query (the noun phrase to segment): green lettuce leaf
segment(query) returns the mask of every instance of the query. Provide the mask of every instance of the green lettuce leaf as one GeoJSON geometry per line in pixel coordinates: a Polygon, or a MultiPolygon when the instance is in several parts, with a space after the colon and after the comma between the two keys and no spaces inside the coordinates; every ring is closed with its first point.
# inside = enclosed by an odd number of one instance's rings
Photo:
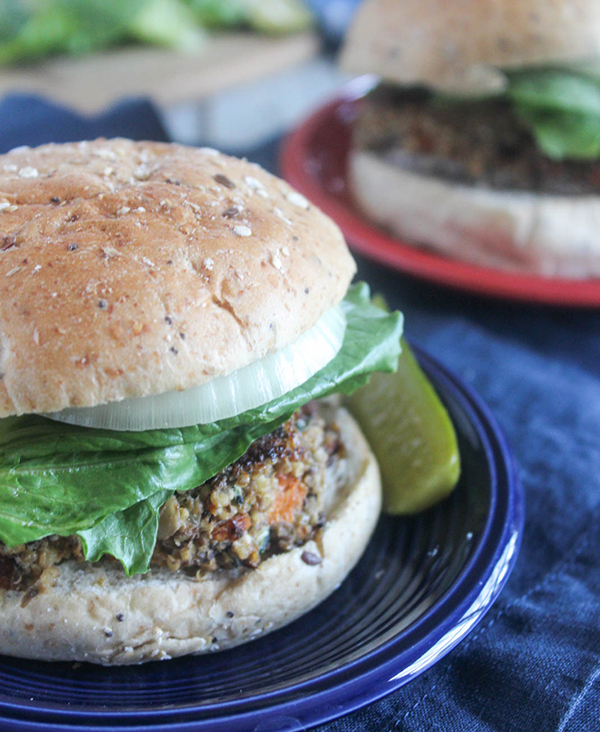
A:
{"type": "Polygon", "coordinates": [[[171,497],[172,492],[164,490],[124,510],[108,516],[91,529],[80,531],[78,535],[82,540],[85,557],[92,562],[98,561],[105,553],[119,558],[130,574],[147,572],[156,540],[161,506],[171,497]],[[132,534],[135,535],[135,542],[131,540],[132,534]]]}
{"type": "Polygon", "coordinates": [[[246,12],[242,0],[186,0],[188,5],[201,25],[207,28],[221,28],[242,25],[246,19],[246,12]]]}
{"type": "Polygon", "coordinates": [[[205,27],[226,27],[246,25],[254,30],[272,34],[293,32],[305,30],[313,25],[313,16],[301,0],[185,0],[193,11],[198,22],[205,27]]]}
{"type": "Polygon", "coordinates": [[[26,8],[22,0],[3,0],[0,4],[0,44],[11,40],[20,32],[26,24],[30,16],[30,9],[26,8]]]}
{"type": "Polygon", "coordinates": [[[135,15],[143,6],[144,0],[130,0],[126,3],[121,0],[36,0],[36,2],[21,4],[27,7],[28,13],[26,20],[17,26],[13,23],[13,33],[5,37],[0,45],[0,65],[21,61],[30,61],[52,53],[65,52],[74,54],[85,53],[110,45],[127,37],[129,24],[135,15]]]}
{"type": "Polygon", "coordinates": [[[557,160],[568,159],[585,160],[598,158],[600,154],[600,81],[590,73],[546,68],[509,73],[507,94],[513,103],[517,115],[528,126],[535,138],[539,148],[549,157],[557,160]]]}
{"type": "Polygon", "coordinates": [[[555,112],[551,113],[517,105],[516,110],[519,117],[530,129],[536,140],[538,147],[545,155],[554,160],[593,160],[600,157],[600,116],[567,112],[555,112]]]}
{"type": "Polygon", "coordinates": [[[30,61],[55,53],[84,54],[128,41],[133,40],[185,50],[195,50],[204,43],[204,35],[188,5],[180,0],[37,0],[33,2],[9,0],[0,4],[0,64],[30,61]]]}
{"type": "Polygon", "coordinates": [[[155,541],[160,508],[173,492],[189,490],[205,481],[242,455],[254,440],[272,431],[305,402],[337,392],[350,393],[367,381],[370,371],[394,371],[400,350],[401,314],[389,315],[370,303],[368,287],[363,284],[351,288],[344,302],[347,319],[347,329],[341,350],[329,364],[304,384],[272,402],[234,417],[214,423],[184,428],[133,433],[89,429],[63,424],[32,415],[0,421],[0,540],[11,546],[41,538],[50,534],[78,535],[82,538],[86,558],[95,561],[106,552],[115,556],[130,574],[147,570],[155,541]]]}
{"type": "Polygon", "coordinates": [[[251,28],[260,32],[274,34],[289,33],[309,29],[313,24],[313,17],[309,10],[301,0],[241,0],[246,12],[248,24],[251,28]]]}
{"type": "Polygon", "coordinates": [[[204,28],[247,26],[255,30],[270,33],[281,33],[306,29],[313,24],[312,14],[304,7],[302,0],[0,0],[0,65],[34,61],[45,56],[58,53],[79,54],[91,52],[131,40],[170,47],[185,51],[196,51],[205,41],[204,28]]]}
{"type": "Polygon", "coordinates": [[[180,51],[193,52],[202,47],[205,41],[204,35],[196,23],[194,15],[188,6],[177,0],[145,0],[136,15],[132,18],[127,27],[128,34],[137,41],[173,48],[180,51]]]}
{"type": "Polygon", "coordinates": [[[590,77],[571,72],[546,69],[533,71],[513,73],[509,75],[509,95],[513,102],[535,109],[542,109],[546,111],[573,112],[580,114],[600,115],[600,88],[595,80],[590,77]]]}

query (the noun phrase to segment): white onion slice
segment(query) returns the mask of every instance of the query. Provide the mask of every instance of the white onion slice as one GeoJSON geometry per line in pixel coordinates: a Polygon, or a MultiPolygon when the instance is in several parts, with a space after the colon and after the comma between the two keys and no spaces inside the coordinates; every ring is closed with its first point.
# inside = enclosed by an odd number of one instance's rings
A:
{"type": "Polygon", "coordinates": [[[70,408],[44,415],[52,419],[82,426],[123,431],[140,431],[152,429],[182,427],[216,421],[237,415],[278,398],[305,382],[332,360],[341,348],[347,322],[342,307],[337,306],[327,311],[316,324],[296,341],[284,348],[223,377],[217,377],[208,382],[181,392],[174,391],[152,396],[128,399],[94,407],[70,408]]]}

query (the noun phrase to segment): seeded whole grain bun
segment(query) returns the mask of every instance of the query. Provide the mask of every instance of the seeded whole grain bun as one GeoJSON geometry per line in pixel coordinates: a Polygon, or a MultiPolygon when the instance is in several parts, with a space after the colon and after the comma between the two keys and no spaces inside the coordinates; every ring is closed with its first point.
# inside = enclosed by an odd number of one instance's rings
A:
{"type": "Polygon", "coordinates": [[[501,89],[505,81],[498,68],[516,68],[554,63],[589,61],[600,57],[600,4],[595,0],[504,0],[365,0],[358,10],[347,37],[341,61],[343,69],[351,73],[374,73],[391,83],[406,85],[424,85],[453,93],[478,92],[501,89]]]}
{"type": "Polygon", "coordinates": [[[146,574],[127,578],[120,567],[105,561],[95,564],[68,561],[60,564],[60,575],[55,585],[31,597],[24,591],[1,591],[0,647],[3,654],[42,660],[86,661],[108,665],[131,664],[229,648],[288,624],[321,602],[341,583],[363,553],[378,519],[381,503],[379,470],[369,447],[356,424],[344,409],[332,406],[332,418],[339,424],[344,450],[343,467],[332,482],[327,521],[320,537],[288,552],[267,558],[258,568],[206,574],[198,579],[164,569],[153,569],[146,574]]]}
{"type": "Polygon", "coordinates": [[[408,241],[425,244],[448,256],[482,266],[547,277],[582,279],[600,277],[600,195],[571,196],[492,189],[481,186],[464,185],[405,169],[370,151],[353,149],[350,153],[349,176],[352,191],[359,206],[370,218],[408,241]]]}
{"type": "Polygon", "coordinates": [[[253,164],[214,151],[168,144],[118,139],[17,149],[0,158],[0,416],[61,410],[184,389],[228,373],[294,341],[344,296],[356,268],[337,226],[291,187],[253,164]]]}

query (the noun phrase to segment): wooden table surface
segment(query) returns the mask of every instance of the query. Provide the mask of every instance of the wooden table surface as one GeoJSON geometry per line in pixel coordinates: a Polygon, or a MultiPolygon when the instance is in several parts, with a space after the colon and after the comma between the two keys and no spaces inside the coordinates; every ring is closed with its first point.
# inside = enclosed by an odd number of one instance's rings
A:
{"type": "Polygon", "coordinates": [[[95,112],[123,96],[137,95],[150,96],[159,104],[166,105],[192,99],[200,99],[234,86],[256,80],[315,57],[319,49],[319,40],[316,34],[310,32],[280,37],[267,37],[253,33],[233,32],[209,35],[205,46],[198,53],[188,54],[148,47],[134,47],[112,50],[88,56],[52,58],[35,65],[0,70],[0,95],[10,92],[30,92],[39,93],[84,112],[95,112]]]}

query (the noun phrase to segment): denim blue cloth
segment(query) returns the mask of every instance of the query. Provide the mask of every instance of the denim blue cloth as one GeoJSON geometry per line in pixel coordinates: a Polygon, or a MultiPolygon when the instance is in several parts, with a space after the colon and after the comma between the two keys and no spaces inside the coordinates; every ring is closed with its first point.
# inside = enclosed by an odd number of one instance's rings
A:
{"type": "Polygon", "coordinates": [[[106,112],[93,116],[83,116],[36,96],[15,93],[6,97],[0,101],[0,153],[6,152],[12,148],[22,145],[38,145],[47,142],[65,142],[102,137],[129,137],[135,139],[167,140],[167,135],[155,107],[145,99],[130,100],[117,104],[106,112]]]}
{"type": "Polygon", "coordinates": [[[472,300],[470,313],[463,298],[434,289],[436,305],[425,305],[432,294],[428,285],[402,287],[404,281],[362,261],[360,274],[381,287],[391,302],[404,308],[408,334],[475,387],[495,412],[516,453],[526,494],[527,516],[521,553],[514,571],[496,603],[471,635],[436,666],[380,703],[322,728],[328,732],[352,730],[448,730],[497,732],[531,730],[574,732],[600,729],[600,515],[600,368],[589,355],[596,348],[597,313],[560,313],[522,306],[509,308],[483,300],[472,300]]]}
{"type": "MultiPolygon", "coordinates": [[[[404,277],[359,258],[359,276],[385,295],[391,305],[405,310],[408,335],[473,385],[493,409],[517,455],[526,493],[527,517],[520,559],[499,599],[471,635],[426,673],[380,702],[319,728],[320,732],[456,731],[463,732],[592,732],[600,728],[600,320],[597,313],[510,304],[460,294],[404,277]]],[[[40,101],[14,96],[0,103],[0,149],[20,144],[117,134],[163,140],[166,136],[157,114],[147,102],[128,102],[99,117],[87,120],[40,101]]],[[[247,153],[249,157],[276,171],[277,142],[247,153]]]]}
{"type": "Polygon", "coordinates": [[[352,20],[358,6],[362,0],[304,0],[304,4],[312,11],[316,18],[320,29],[323,35],[332,45],[336,46],[341,43],[352,20]]]}
{"type": "MultiPolygon", "coordinates": [[[[405,312],[407,335],[471,384],[491,406],[516,454],[526,495],[527,517],[519,560],[499,599],[470,636],[426,673],[376,704],[318,728],[319,732],[429,732],[593,732],[600,729],[600,314],[595,310],[583,311],[502,302],[463,294],[414,280],[357,257],[359,277],[384,294],[390,305],[405,312]]],[[[277,143],[247,153],[251,159],[277,171],[277,143]]]]}

